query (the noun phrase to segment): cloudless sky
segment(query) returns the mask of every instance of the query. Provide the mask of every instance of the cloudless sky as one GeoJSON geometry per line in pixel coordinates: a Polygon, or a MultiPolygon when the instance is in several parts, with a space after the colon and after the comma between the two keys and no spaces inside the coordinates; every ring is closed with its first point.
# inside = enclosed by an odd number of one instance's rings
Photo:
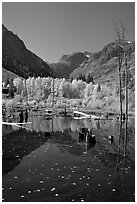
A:
{"type": "Polygon", "coordinates": [[[126,38],[131,41],[135,40],[135,2],[68,2],[2,2],[2,23],[10,30],[14,33],[18,35],[21,40],[25,43],[26,47],[44,60],[48,62],[58,62],[62,55],[66,54],[70,54],[74,52],[81,52],[85,51],[94,52],[100,50],[107,44],[117,39],[114,29],[114,20],[119,21],[119,18],[126,27],[126,38]]]}

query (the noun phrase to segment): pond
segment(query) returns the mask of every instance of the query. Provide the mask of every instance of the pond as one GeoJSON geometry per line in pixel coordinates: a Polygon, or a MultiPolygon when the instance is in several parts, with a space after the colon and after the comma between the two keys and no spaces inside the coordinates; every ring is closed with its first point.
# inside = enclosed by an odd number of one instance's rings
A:
{"type": "Polygon", "coordinates": [[[125,149],[124,135],[125,129],[125,125],[122,126],[122,135],[119,141],[119,122],[111,118],[108,120],[96,120],[92,119],[75,120],[71,118],[59,117],[54,117],[46,120],[42,115],[33,115],[28,118],[32,123],[20,126],[15,126],[3,125],[2,130],[3,135],[2,142],[2,147],[3,151],[2,158],[2,182],[3,202],[78,202],[82,201],[89,202],[124,202],[128,201],[133,202],[135,199],[135,143],[135,131],[134,118],[129,118],[127,143],[125,149]],[[80,134],[80,129],[83,128],[83,130],[92,129],[93,140],[87,139],[80,134]]]}

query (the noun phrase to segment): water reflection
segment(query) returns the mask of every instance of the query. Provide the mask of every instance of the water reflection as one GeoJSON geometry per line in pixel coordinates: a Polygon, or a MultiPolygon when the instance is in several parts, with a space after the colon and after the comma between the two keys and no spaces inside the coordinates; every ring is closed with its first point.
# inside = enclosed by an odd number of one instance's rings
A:
{"type": "MultiPolygon", "coordinates": [[[[71,129],[71,131],[76,132],[79,126],[82,127],[89,128],[89,129],[93,127],[96,128],[96,122],[91,121],[87,120],[72,120],[67,118],[59,117],[54,117],[48,120],[43,120],[43,118],[39,116],[37,117],[35,116],[31,117],[33,116],[29,117],[29,121],[33,122],[32,123],[25,125],[22,126],[22,128],[26,129],[28,131],[34,131],[38,133],[39,132],[54,132],[58,131],[63,132],[68,129],[71,129]]],[[[13,130],[17,130],[21,128],[20,126],[13,126],[11,127],[13,130]]],[[[4,132],[3,130],[3,134],[5,134],[4,132]]],[[[7,126],[3,125],[6,126],[3,128],[7,127],[7,126]]]]}
{"type": "Polygon", "coordinates": [[[43,120],[42,117],[29,117],[29,121],[33,122],[23,127],[26,128],[10,126],[3,126],[3,138],[2,142],[3,152],[3,197],[4,201],[20,201],[31,202],[35,201],[52,202],[80,201],[93,202],[102,201],[106,202],[119,201],[134,201],[134,126],[129,123],[128,132],[127,149],[124,149],[124,143],[122,139],[118,137],[119,133],[119,124],[114,122],[115,120],[106,121],[80,120],[74,120],[67,118],[61,118],[54,117],[53,120],[43,120]],[[113,142],[110,142],[109,136],[113,136],[113,142]]]}
{"type": "MultiPolygon", "coordinates": [[[[21,129],[19,130],[13,131],[3,136],[2,143],[2,149],[3,147],[2,156],[3,161],[2,166],[2,174],[9,173],[7,172],[11,171],[20,163],[24,156],[30,154],[31,152],[39,147],[46,142],[48,138],[41,134],[36,135],[35,132],[29,132],[23,129],[22,131],[21,129]]],[[[10,129],[9,126],[8,129],[10,129]]]]}
{"type": "Polygon", "coordinates": [[[84,143],[85,141],[86,145],[86,150],[90,150],[91,147],[95,147],[96,141],[95,135],[92,134],[93,128],[90,129],[86,128],[80,128],[80,126],[77,130],[79,135],[79,143],[82,142],[84,143]]]}

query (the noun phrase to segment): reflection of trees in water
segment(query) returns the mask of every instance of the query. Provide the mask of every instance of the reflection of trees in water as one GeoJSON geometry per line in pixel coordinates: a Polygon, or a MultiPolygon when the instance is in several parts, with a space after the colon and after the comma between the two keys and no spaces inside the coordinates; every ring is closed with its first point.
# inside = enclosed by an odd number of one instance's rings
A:
{"type": "Polygon", "coordinates": [[[82,154],[83,153],[83,149],[81,147],[77,142],[76,140],[71,137],[70,130],[66,130],[62,133],[63,132],[59,132],[51,133],[51,134],[49,142],[52,143],[58,144],[57,145],[57,146],[61,153],[62,152],[64,153],[66,151],[70,153],[70,154],[77,155],[77,156],[82,154]]]}
{"type": "Polygon", "coordinates": [[[92,120],[86,119],[82,122],[84,123],[84,127],[90,129],[93,127],[95,128],[95,126],[94,121],[96,120],[92,120]]]}
{"type": "Polygon", "coordinates": [[[40,130],[40,129],[39,125],[41,121],[40,122],[40,117],[36,116],[38,117],[35,116],[35,117],[30,118],[32,122],[32,128],[35,132],[39,132],[40,130]],[[34,120],[34,118],[35,118],[35,119],[34,120]]]}
{"type": "MultiPolygon", "coordinates": [[[[103,165],[106,166],[110,168],[111,167],[116,167],[117,165],[117,158],[119,161],[118,160],[119,164],[123,159],[124,161],[124,154],[123,150],[120,145],[120,151],[118,151],[118,149],[117,145],[113,143],[113,145],[107,144],[106,140],[104,141],[100,138],[102,137],[98,137],[97,140],[96,148],[94,150],[94,154],[98,155],[98,156],[100,159],[103,165]]],[[[133,163],[134,158],[127,156],[129,157],[127,157],[130,162],[133,163]]]]}
{"type": "Polygon", "coordinates": [[[128,155],[132,158],[134,158],[135,154],[134,156],[135,150],[135,126],[133,126],[129,123],[127,127],[127,135],[126,140],[125,142],[125,137],[126,127],[125,123],[122,124],[121,131],[121,136],[119,140],[119,132],[118,130],[120,127],[119,123],[115,123],[117,124],[117,140],[120,145],[120,150],[121,148],[123,152],[125,148],[127,149],[128,153],[128,155]]]}
{"type": "Polygon", "coordinates": [[[53,131],[61,131],[62,133],[66,129],[66,126],[68,125],[68,123],[66,124],[66,121],[65,122],[63,121],[63,118],[59,118],[59,120],[53,119],[53,131]],[[63,122],[64,122],[64,123],[63,122]]]}
{"type": "MultiPolygon", "coordinates": [[[[117,192],[120,192],[121,196],[125,196],[125,192],[127,191],[127,183],[126,179],[133,178],[134,168],[134,158],[128,155],[126,151],[127,149],[121,147],[127,144],[121,140],[121,137],[119,143],[120,146],[117,147],[117,145],[113,144],[112,148],[110,149],[104,144],[100,141],[98,139],[98,142],[95,149],[94,148],[94,153],[98,156],[101,161],[103,165],[109,168],[114,168],[114,173],[116,176],[116,183],[114,188],[115,188],[117,192]],[[126,174],[129,166],[131,170],[131,172],[127,174],[126,174]],[[120,145],[122,144],[122,146],[120,145]]],[[[131,196],[132,192],[134,192],[133,188],[130,193],[128,189],[129,196],[131,196]]],[[[130,187],[130,183],[133,187],[132,181],[128,180],[130,187]]],[[[124,201],[123,197],[120,199],[124,201]]],[[[124,134],[125,132],[123,128],[124,134]]],[[[132,127],[131,129],[133,130],[132,127]]]]}
{"type": "MultiPolygon", "coordinates": [[[[127,142],[129,142],[132,138],[133,140],[133,138],[135,134],[135,130],[131,127],[127,127],[127,142]]],[[[123,127],[122,130],[121,141],[124,142],[125,132],[125,127],[123,127]]]]}
{"type": "Polygon", "coordinates": [[[12,132],[13,132],[13,130],[11,126],[7,125],[2,125],[2,134],[3,136],[12,132]]]}
{"type": "Polygon", "coordinates": [[[97,124],[97,129],[100,129],[100,125],[101,127],[99,119],[96,124],[97,124]]]}
{"type": "MultiPolygon", "coordinates": [[[[134,182],[134,178],[132,183],[132,178],[136,177],[135,176],[135,168],[134,157],[130,155],[127,155],[127,143],[125,140],[124,143],[120,137],[119,139],[118,153],[117,160],[117,166],[116,171],[117,169],[116,176],[116,189],[121,192],[121,200],[124,201],[125,197],[124,192],[127,191],[126,195],[129,199],[130,202],[130,199],[131,195],[133,196],[133,193],[135,190],[135,187],[133,183],[134,182]],[[128,192],[126,187],[127,185],[127,180],[129,184],[129,186],[131,182],[134,189],[134,190],[132,189],[128,189],[128,192]],[[129,167],[133,173],[128,174],[128,179],[127,176],[127,171],[129,167]],[[120,161],[119,155],[120,157],[120,153],[123,154],[123,159],[124,160],[120,161]],[[124,146],[123,151],[121,151],[121,145],[123,145],[124,146]],[[131,181],[130,179],[131,176],[131,181]],[[129,191],[131,190],[131,192],[129,191]]],[[[132,196],[132,199],[131,200],[135,200],[134,199],[132,196]]],[[[124,132],[125,134],[125,131],[124,132]]],[[[121,136],[122,138],[122,135],[121,136]]]]}
{"type": "Polygon", "coordinates": [[[71,122],[70,129],[71,127],[71,131],[75,132],[77,130],[78,126],[78,125],[77,121],[72,120],[74,121],[71,122]]]}
{"type": "Polygon", "coordinates": [[[87,151],[91,149],[92,148],[94,148],[96,144],[96,142],[87,142],[86,145],[86,149],[87,151]]]}
{"type": "Polygon", "coordinates": [[[71,131],[77,131],[78,126],[83,127],[91,128],[93,125],[93,123],[91,121],[87,120],[72,120],[71,118],[55,117],[52,118],[48,120],[43,120],[42,117],[32,116],[34,117],[30,117],[30,121],[32,121],[32,124],[30,125],[30,129],[32,129],[37,132],[48,132],[55,131],[53,132],[60,131],[62,132],[68,129],[71,129],[71,131]]]}
{"type": "Polygon", "coordinates": [[[135,169],[134,162],[130,160],[129,159],[127,156],[123,156],[123,160],[122,158],[121,162],[118,154],[117,161],[117,167],[115,173],[116,173],[115,182],[115,188],[117,192],[121,195],[121,201],[125,201],[127,197],[129,202],[131,199],[133,202],[134,198],[133,193],[135,190],[134,181],[135,173],[135,169]],[[129,171],[129,167],[131,168],[130,173],[127,174],[127,171],[129,171]],[[128,184],[128,186],[132,186],[132,188],[127,187],[127,182],[128,184]]]}
{"type": "Polygon", "coordinates": [[[23,157],[29,154],[36,149],[46,142],[48,138],[43,134],[38,133],[37,135],[36,132],[29,132],[23,129],[21,129],[10,133],[5,136],[3,136],[2,143],[2,149],[3,153],[2,158],[2,174],[8,173],[8,172],[13,170],[21,161],[23,157]]]}
{"type": "MultiPolygon", "coordinates": [[[[112,167],[116,167],[117,161],[117,150],[116,148],[112,150],[111,151],[105,148],[105,144],[100,144],[102,143],[98,141],[96,145],[96,150],[95,148],[94,153],[96,156],[97,154],[99,158],[104,166],[111,168],[112,167]]],[[[120,157],[119,155],[120,161],[123,157],[120,155],[120,157]]]]}
{"type": "Polygon", "coordinates": [[[48,140],[51,143],[55,143],[62,153],[63,149],[71,154],[76,155],[81,155],[83,152],[83,150],[79,144],[77,144],[77,141],[71,137],[70,130],[65,130],[63,133],[58,131],[59,132],[53,132],[49,135],[41,133],[43,132],[36,133],[36,131],[30,132],[25,130],[25,129],[21,129],[16,131],[11,132],[5,136],[3,136],[3,144],[2,142],[3,150],[3,155],[2,157],[3,161],[2,170],[3,174],[8,173],[8,172],[13,170],[21,161],[23,157],[29,154],[33,151],[38,148],[48,140]]]}
{"type": "MultiPolygon", "coordinates": [[[[115,121],[113,120],[100,120],[100,128],[108,131],[108,134],[113,134],[114,136],[115,130],[116,127],[115,126],[115,121]]],[[[117,128],[117,130],[118,130],[118,129],[117,128]]]]}
{"type": "Polygon", "coordinates": [[[71,154],[76,155],[82,155],[83,153],[83,151],[89,150],[94,147],[95,147],[95,143],[97,142],[93,141],[90,141],[85,138],[80,142],[79,141],[79,136],[77,133],[77,137],[73,137],[73,132],[71,132],[71,129],[67,129],[69,130],[65,130],[62,134],[62,132],[57,132],[51,133],[51,135],[49,141],[49,142],[56,143],[58,147],[60,150],[60,151],[65,152],[61,150],[64,150],[63,149],[71,154]],[[77,139],[74,139],[75,138],[77,139]]]}
{"type": "MultiPolygon", "coordinates": [[[[91,120],[86,119],[84,120],[74,120],[70,118],[57,117],[53,117],[53,121],[52,119],[48,120],[43,120],[42,116],[34,116],[29,118],[29,121],[32,121],[32,124],[29,124],[26,126],[28,131],[29,131],[29,129],[36,132],[44,132],[42,133],[48,132],[52,132],[52,131],[56,132],[61,131],[61,132],[65,132],[65,130],[69,130],[73,131],[70,134],[75,133],[75,134],[71,136],[78,141],[78,136],[76,133],[78,131],[79,127],[85,127],[90,129],[93,127],[95,131],[95,126],[97,132],[94,133],[98,135],[99,136],[100,135],[108,137],[110,134],[114,135],[114,139],[115,147],[118,143],[119,135],[119,122],[115,123],[115,119],[114,121],[110,120],[105,121],[105,123],[104,124],[104,120],[100,121],[91,119],[91,120]]],[[[133,146],[134,142],[134,131],[133,127],[129,126],[128,129],[128,145],[130,142],[130,147],[133,146]]],[[[123,142],[124,138],[124,127],[123,125],[121,141],[122,140],[123,142]]],[[[15,126],[12,126],[11,129],[19,129],[15,126]]],[[[105,140],[105,142],[104,145],[105,147],[107,142],[105,140]]]]}
{"type": "MultiPolygon", "coordinates": [[[[97,122],[100,124],[101,124],[101,126],[99,130],[99,133],[104,132],[104,136],[108,136],[113,135],[114,137],[114,141],[116,145],[118,144],[119,140],[119,136],[120,132],[119,131],[120,127],[120,123],[118,121],[112,120],[105,121],[105,124],[103,120],[101,122],[101,120],[97,122]]],[[[129,123],[127,129],[127,146],[129,145],[133,147],[134,150],[134,146],[135,132],[135,126],[132,126],[129,121],[129,123]]],[[[123,123],[121,129],[121,137],[120,141],[121,145],[124,145],[125,133],[125,123],[123,123]]],[[[98,131],[98,128],[97,129],[98,131]]]]}
{"type": "MultiPolygon", "coordinates": [[[[34,131],[38,132],[42,131],[41,132],[59,131],[63,131],[62,132],[67,129],[70,129],[75,132],[77,130],[78,126],[83,127],[85,127],[91,129],[92,127],[96,129],[100,127],[98,126],[101,126],[101,122],[99,121],[95,121],[94,119],[88,120],[89,119],[81,120],[74,120],[71,118],[58,117],[54,117],[48,120],[42,118],[42,116],[30,116],[29,119],[29,121],[32,121],[32,124],[28,125],[27,127],[34,130],[34,131]]],[[[107,128],[110,128],[108,124],[107,128]]]]}
{"type": "Polygon", "coordinates": [[[88,122],[88,124],[86,125],[87,129],[89,124],[89,128],[91,124],[93,128],[96,129],[97,129],[97,121],[92,118],[88,120],[87,118],[86,123],[88,122]]]}

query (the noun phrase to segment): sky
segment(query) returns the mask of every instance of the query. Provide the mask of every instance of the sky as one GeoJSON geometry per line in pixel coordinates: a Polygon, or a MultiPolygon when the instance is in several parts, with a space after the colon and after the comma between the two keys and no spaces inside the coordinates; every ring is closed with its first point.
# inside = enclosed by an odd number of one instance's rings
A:
{"type": "Polygon", "coordinates": [[[23,41],[27,48],[33,52],[45,61],[50,63],[54,62],[58,62],[62,55],[69,54],[76,52],[85,52],[83,51],[95,52],[101,50],[106,45],[111,42],[116,40],[117,38],[114,27],[114,21],[122,22],[126,29],[126,39],[131,41],[135,40],[135,2],[2,2],[2,22],[7,28],[17,35],[23,41]]]}

